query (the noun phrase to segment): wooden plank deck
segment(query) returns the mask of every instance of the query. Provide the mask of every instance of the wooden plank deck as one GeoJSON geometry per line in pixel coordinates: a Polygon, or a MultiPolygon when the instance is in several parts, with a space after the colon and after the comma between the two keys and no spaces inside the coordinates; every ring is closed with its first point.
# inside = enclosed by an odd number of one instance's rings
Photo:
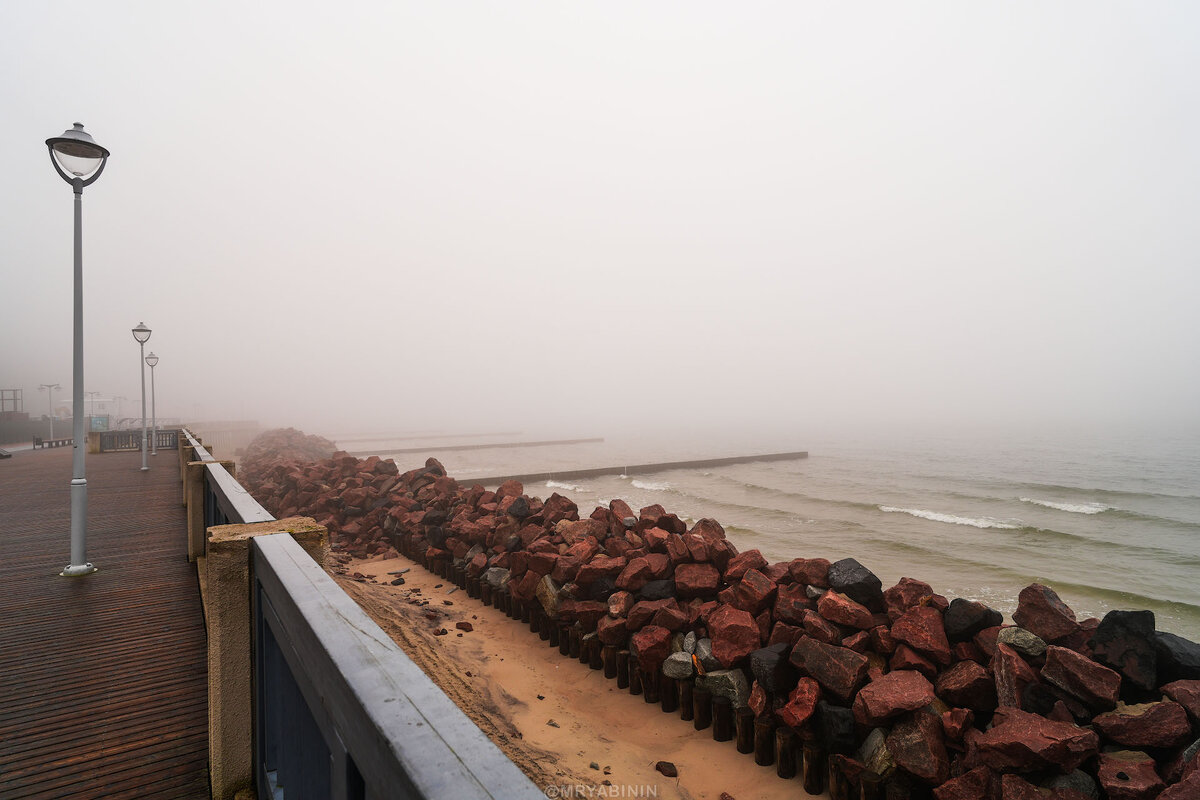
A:
{"type": "Polygon", "coordinates": [[[69,560],[71,448],[19,452],[0,462],[0,798],[208,798],[206,641],[195,567],[187,562],[185,524],[176,451],[164,451],[151,460],[152,470],[142,474],[140,452],[88,455],[88,560],[100,567],[97,573],[81,578],[58,577],[69,560]]]}

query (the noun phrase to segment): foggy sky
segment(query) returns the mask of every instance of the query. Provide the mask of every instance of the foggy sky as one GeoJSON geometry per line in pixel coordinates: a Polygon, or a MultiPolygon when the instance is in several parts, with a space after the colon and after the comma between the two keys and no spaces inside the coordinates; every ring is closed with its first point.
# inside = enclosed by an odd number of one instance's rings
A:
{"type": "Polygon", "coordinates": [[[257,419],[322,432],[380,429],[556,430],[593,435],[627,423],[752,425],[800,432],[863,424],[1197,424],[1200,405],[1200,47],[1195,3],[303,3],[53,3],[0,5],[0,388],[25,388],[26,410],[41,414],[40,383],[71,384],[71,190],[53,171],[43,142],[79,121],[112,155],[105,174],[83,193],[87,390],[138,398],[138,352],[129,330],[141,320],[154,330],[160,417],[257,419]]]}

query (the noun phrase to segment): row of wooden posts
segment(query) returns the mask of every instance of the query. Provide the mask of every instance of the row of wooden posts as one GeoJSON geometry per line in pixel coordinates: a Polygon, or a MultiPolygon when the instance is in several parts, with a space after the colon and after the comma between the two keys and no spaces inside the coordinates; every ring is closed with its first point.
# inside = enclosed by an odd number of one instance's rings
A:
{"type": "Polygon", "coordinates": [[[538,600],[527,603],[513,597],[507,589],[496,590],[480,577],[468,578],[464,565],[451,563],[447,558],[427,559],[423,546],[413,546],[411,533],[399,537],[399,551],[429,571],[464,589],[467,594],[525,624],[551,647],[557,647],[561,655],[578,660],[617,682],[617,687],[642,696],[647,704],[658,704],[664,713],[678,713],[683,721],[691,721],[696,731],[711,729],[714,741],[734,741],[739,753],[752,754],[758,766],[775,766],[778,777],[790,780],[800,775],[804,790],[812,796],[828,791],[832,800],[918,800],[928,796],[927,790],[905,781],[885,781],[873,773],[847,769],[845,756],[830,754],[813,731],[798,732],[778,724],[770,714],[757,718],[749,707],[734,709],[728,697],[711,695],[688,680],[675,680],[660,673],[643,672],[630,651],[601,643],[594,635],[584,637],[578,626],[549,619],[538,600]]]}

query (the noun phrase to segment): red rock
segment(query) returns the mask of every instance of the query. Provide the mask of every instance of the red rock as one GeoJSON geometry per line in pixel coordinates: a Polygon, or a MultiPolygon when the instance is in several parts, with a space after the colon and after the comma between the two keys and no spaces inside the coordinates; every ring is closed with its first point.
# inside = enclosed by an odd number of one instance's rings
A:
{"type": "Polygon", "coordinates": [[[802,622],[802,626],[808,635],[824,643],[839,646],[844,635],[841,629],[833,623],[829,622],[815,612],[806,612],[802,622]]]}
{"type": "Polygon", "coordinates": [[[844,701],[849,701],[866,677],[869,661],[867,657],[848,649],[823,643],[810,636],[803,636],[797,641],[790,656],[791,663],[816,680],[826,689],[844,701]]]}
{"type": "Polygon", "coordinates": [[[964,641],[951,644],[951,653],[952,663],[955,662],[968,660],[983,664],[987,664],[988,658],[974,642],[964,641]]]}
{"type": "Polygon", "coordinates": [[[749,613],[729,605],[722,605],[708,617],[707,624],[713,647],[713,653],[724,668],[728,669],[742,661],[752,652],[761,646],[760,632],[757,623],[749,613]]]}
{"type": "Polygon", "coordinates": [[[778,587],[773,615],[774,619],[798,626],[802,624],[806,613],[813,605],[812,601],[807,595],[803,585],[795,583],[778,587]]]}
{"type": "Polygon", "coordinates": [[[1157,800],[1195,800],[1200,797],[1200,771],[1196,771],[1181,781],[1169,787],[1158,796],[1157,800]]]}
{"type": "Polygon", "coordinates": [[[1120,674],[1074,651],[1050,644],[1045,652],[1045,664],[1041,671],[1041,677],[1047,682],[1077,697],[1090,707],[1097,709],[1113,709],[1116,705],[1121,682],[1120,674]]]}
{"type": "Polygon", "coordinates": [[[823,593],[817,603],[817,612],[826,619],[834,623],[861,630],[868,630],[875,626],[872,614],[867,608],[843,594],[830,590],[823,593]]]}
{"type": "Polygon", "coordinates": [[[938,696],[952,706],[959,706],[980,712],[989,712],[995,709],[997,705],[995,683],[984,667],[974,661],[962,661],[953,665],[938,676],[935,685],[935,690],[938,696]]]}
{"type": "Polygon", "coordinates": [[[678,540],[679,537],[657,528],[652,528],[645,531],[641,534],[646,547],[652,552],[659,553],[665,553],[670,558],[668,550],[668,542],[672,540],[678,540]]]}
{"type": "Polygon", "coordinates": [[[1026,686],[1039,682],[1037,674],[1022,658],[1016,651],[1004,644],[997,644],[996,654],[992,660],[991,667],[996,686],[997,700],[1000,707],[1020,708],[1022,694],[1026,686]]]}
{"type": "Polygon", "coordinates": [[[651,621],[652,625],[663,627],[674,632],[680,631],[686,627],[688,623],[688,614],[679,608],[663,608],[656,613],[651,621]]]}
{"type": "Polygon", "coordinates": [[[1108,800],[1150,800],[1159,796],[1165,785],[1156,770],[1154,759],[1143,752],[1125,750],[1100,754],[1097,778],[1108,800]]]}
{"type": "Polygon", "coordinates": [[[613,558],[599,553],[587,563],[580,565],[574,579],[575,583],[582,586],[588,586],[603,578],[608,578],[615,581],[628,564],[627,559],[622,556],[613,558]]]}
{"type": "Polygon", "coordinates": [[[554,492],[545,502],[541,514],[546,524],[551,527],[563,520],[578,519],[578,509],[575,503],[562,495],[554,492]]]}
{"type": "Polygon", "coordinates": [[[648,626],[633,634],[630,645],[632,653],[636,655],[640,669],[653,675],[657,675],[662,663],[671,652],[672,631],[655,626],[648,626]]]}
{"type": "Polygon", "coordinates": [[[636,602],[634,596],[628,592],[622,591],[618,591],[609,596],[607,601],[608,607],[608,614],[613,617],[627,617],[636,602]]]}
{"type": "Polygon", "coordinates": [[[725,570],[731,559],[735,557],[738,553],[737,549],[732,543],[727,540],[719,540],[705,539],[709,555],[709,560],[721,570],[725,570]]]}
{"type": "Polygon", "coordinates": [[[1035,583],[1028,586],[1021,591],[1018,598],[1018,607],[1013,616],[1013,620],[1019,625],[1049,643],[1070,635],[1076,631],[1079,626],[1074,613],[1058,596],[1051,588],[1035,583]]]}
{"type": "Polygon", "coordinates": [[[869,683],[858,692],[854,699],[853,708],[855,719],[862,725],[874,727],[895,716],[924,707],[934,700],[934,687],[922,674],[912,671],[895,671],[869,683]]]}
{"type": "Polygon", "coordinates": [[[691,556],[691,560],[698,563],[707,562],[710,560],[709,546],[705,538],[697,534],[691,533],[680,535],[679,539],[686,545],[691,556]]]}
{"type": "Polygon", "coordinates": [[[862,653],[866,653],[870,649],[871,637],[868,631],[861,630],[856,633],[842,639],[840,645],[849,649],[862,653]]]}
{"type": "Polygon", "coordinates": [[[1200,721],[1200,680],[1178,680],[1161,687],[1162,692],[1185,708],[1193,720],[1200,721]]]}
{"type": "Polygon", "coordinates": [[[952,779],[933,789],[934,800],[983,800],[991,796],[993,775],[986,767],[977,767],[962,775],[952,779]]]}
{"type": "Polygon", "coordinates": [[[789,584],[793,582],[789,569],[789,564],[786,562],[776,562],[769,565],[762,571],[764,575],[777,584],[789,584]]]}
{"type": "Polygon", "coordinates": [[[760,641],[765,642],[769,636],[771,631],[772,621],[770,610],[764,610],[755,617],[755,621],[758,627],[760,635],[760,641]]]}
{"type": "Polygon", "coordinates": [[[778,710],[777,715],[784,724],[792,728],[799,728],[813,715],[820,697],[821,689],[817,682],[811,678],[803,677],[798,680],[797,685],[788,696],[788,702],[778,710]]]}
{"type": "Polygon", "coordinates": [[[748,705],[754,713],[755,717],[760,717],[764,713],[767,703],[767,695],[765,689],[755,680],[752,685],[750,695],[748,701],[748,705]]]}
{"type": "Polygon", "coordinates": [[[1118,704],[1116,710],[1095,716],[1093,720],[1093,727],[1107,740],[1126,747],[1141,748],[1145,747],[1166,748],[1179,745],[1189,737],[1191,729],[1186,712],[1182,706],[1172,701],[1132,705],[1118,704]]]}
{"type": "Polygon", "coordinates": [[[1095,732],[1069,724],[1055,721],[1011,707],[1002,707],[996,711],[991,729],[972,739],[976,757],[981,764],[997,771],[1030,771],[1053,768],[1066,772],[1072,771],[1099,751],[1099,738],[1095,732]]]}
{"type": "Polygon", "coordinates": [[[674,576],[676,591],[679,597],[684,598],[707,596],[716,592],[720,582],[720,575],[716,567],[709,563],[681,563],[676,566],[674,576]]]}
{"type": "Polygon", "coordinates": [[[598,621],[596,631],[598,637],[603,644],[616,646],[623,649],[628,641],[629,634],[627,620],[622,617],[605,616],[598,621]]]}
{"type": "Polygon", "coordinates": [[[569,546],[591,538],[601,542],[607,534],[607,525],[600,521],[589,517],[585,519],[574,521],[561,521],[556,525],[555,530],[569,546]]]}
{"type": "Polygon", "coordinates": [[[464,621],[458,621],[455,626],[458,630],[465,632],[473,632],[473,626],[470,622],[464,621]]]}
{"type": "Polygon", "coordinates": [[[877,652],[884,655],[890,655],[896,652],[898,644],[893,636],[891,635],[890,628],[884,625],[877,625],[870,630],[872,648],[877,652]]]}
{"type": "Polygon", "coordinates": [[[662,609],[679,609],[678,603],[673,597],[660,600],[644,601],[635,602],[628,614],[629,629],[635,631],[649,624],[656,614],[662,609]]]}
{"type": "Polygon", "coordinates": [[[949,776],[949,757],[945,747],[943,731],[939,717],[922,711],[914,711],[901,719],[886,736],[886,744],[898,766],[920,779],[935,785],[945,782],[949,776]]]}
{"type": "Polygon", "coordinates": [[[931,586],[927,583],[903,576],[898,583],[884,592],[884,604],[890,619],[894,621],[900,618],[904,613],[910,609],[926,603],[935,594],[931,586]]]}
{"type": "Polygon", "coordinates": [[[549,574],[554,570],[555,564],[559,558],[558,554],[553,554],[541,552],[530,554],[527,561],[527,569],[541,576],[549,574]]]}
{"type": "Polygon", "coordinates": [[[950,645],[943,626],[941,613],[931,607],[917,606],[906,611],[892,624],[891,633],[896,640],[906,643],[916,650],[930,657],[938,664],[950,665],[950,645]]]}
{"type": "Polygon", "coordinates": [[[930,680],[934,680],[938,673],[937,666],[930,660],[912,649],[906,644],[899,644],[889,662],[889,669],[894,670],[911,670],[918,671],[930,680]]]}
{"type": "Polygon", "coordinates": [[[612,499],[608,505],[609,510],[615,518],[622,521],[628,518],[632,518],[636,520],[637,516],[626,502],[620,499],[612,499]]]}
{"type": "Polygon", "coordinates": [[[1048,792],[1044,792],[1018,775],[1007,774],[1000,777],[1000,800],[1044,800],[1052,796],[1048,792]]]}
{"type": "Polygon", "coordinates": [[[786,643],[793,646],[803,633],[803,629],[799,627],[783,622],[776,622],[773,627],[766,646],[768,646],[779,643],[786,643]]]}
{"type": "Polygon", "coordinates": [[[669,535],[665,542],[666,552],[668,556],[674,564],[678,565],[682,563],[693,561],[692,555],[686,544],[681,536],[673,535],[669,535]]]}
{"type": "Polygon", "coordinates": [[[582,565],[587,564],[599,551],[599,546],[594,540],[586,539],[571,546],[557,559],[550,577],[560,584],[573,581],[582,565]]]}
{"type": "Polygon", "coordinates": [[[776,584],[755,568],[746,569],[742,578],[735,586],[735,596],[733,605],[755,616],[774,602],[777,590],[776,584]]]}
{"type": "Polygon", "coordinates": [[[509,497],[517,497],[524,494],[523,486],[520,481],[510,480],[501,484],[497,489],[495,494],[498,499],[509,497]]]}
{"type": "Polygon", "coordinates": [[[666,513],[664,507],[658,504],[654,504],[641,509],[638,515],[639,525],[643,529],[655,526],[660,518],[666,513]]]}
{"type": "Polygon", "coordinates": [[[688,533],[699,536],[707,542],[712,542],[725,540],[726,535],[722,526],[715,520],[707,518],[703,518],[695,523],[693,527],[688,533]]]}
{"type": "Polygon", "coordinates": [[[984,654],[987,659],[993,658],[995,654],[999,632],[1005,626],[994,626],[983,630],[973,636],[973,641],[984,654]]]}
{"type": "Polygon", "coordinates": [[[967,729],[971,726],[974,719],[973,711],[963,708],[955,708],[944,712],[940,715],[944,733],[949,740],[956,741],[961,741],[967,729]]]}
{"type": "Polygon", "coordinates": [[[820,558],[811,559],[797,558],[789,563],[789,571],[794,581],[804,585],[810,585],[820,588],[828,588],[828,571],[832,563],[826,559],[820,558]]]}
{"type": "Polygon", "coordinates": [[[626,591],[635,592],[644,587],[648,582],[654,578],[652,566],[645,555],[630,559],[627,565],[617,577],[616,582],[617,587],[626,591]]]}
{"type": "Polygon", "coordinates": [[[732,584],[742,579],[747,570],[753,569],[760,570],[766,567],[768,562],[756,548],[737,555],[730,559],[724,570],[723,578],[727,582],[732,584]]]}

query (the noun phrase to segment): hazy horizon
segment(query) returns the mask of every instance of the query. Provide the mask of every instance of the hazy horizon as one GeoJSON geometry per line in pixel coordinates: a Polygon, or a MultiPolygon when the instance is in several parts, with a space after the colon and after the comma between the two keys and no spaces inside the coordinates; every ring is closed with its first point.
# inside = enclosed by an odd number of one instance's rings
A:
{"type": "Polygon", "coordinates": [[[1200,430],[1200,343],[1194,309],[1200,290],[1200,51],[1195,47],[1200,11],[1193,3],[757,4],[357,4],[345,8],[306,3],[167,5],[63,3],[0,7],[0,176],[0,263],[4,284],[0,388],[24,388],[26,412],[45,413],[39,383],[60,383],[70,403],[72,191],[53,171],[43,142],[78,121],[113,154],[103,176],[83,193],[87,390],[138,400],[138,350],[129,330],[141,320],[153,329],[160,418],[249,419],[321,433],[521,430],[537,436],[704,429],[804,442],[840,431],[1200,430]]]}

